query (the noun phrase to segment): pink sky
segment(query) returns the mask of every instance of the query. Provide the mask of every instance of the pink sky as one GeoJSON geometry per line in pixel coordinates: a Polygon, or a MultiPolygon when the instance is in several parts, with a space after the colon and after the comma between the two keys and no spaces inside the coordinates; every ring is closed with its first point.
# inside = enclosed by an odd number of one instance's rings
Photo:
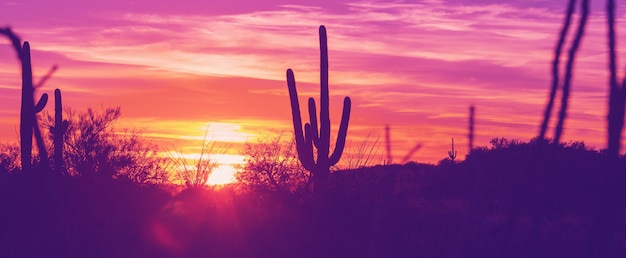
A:
{"type": "MultiPolygon", "coordinates": [[[[284,70],[291,67],[295,73],[302,105],[309,96],[318,97],[319,57],[317,27],[322,24],[327,26],[330,64],[331,119],[334,132],[338,129],[342,97],[351,96],[353,106],[348,136],[355,145],[369,134],[383,142],[385,124],[391,124],[394,158],[399,161],[417,142],[424,145],[413,157],[414,161],[434,163],[446,157],[453,136],[461,159],[467,152],[468,106],[476,105],[475,146],[488,146],[490,138],[501,137],[528,140],[536,135],[548,94],[552,53],[567,1],[450,1],[436,0],[414,1],[288,1],[284,0],[258,1],[112,1],[106,3],[81,1],[0,1],[0,26],[10,25],[24,40],[30,41],[36,79],[56,63],[59,69],[40,91],[51,94],[55,88],[63,89],[65,105],[76,109],[122,106],[121,125],[142,128],[146,135],[165,148],[186,147],[190,153],[199,148],[207,124],[211,124],[213,139],[241,143],[273,130],[293,130],[284,70]]],[[[564,140],[581,140],[598,148],[605,147],[607,89],[604,2],[594,2],[588,26],[577,61],[564,140]]],[[[18,137],[20,82],[18,62],[7,40],[2,40],[0,50],[0,141],[16,141],[18,137]]],[[[625,21],[623,3],[618,8],[618,50],[626,50],[626,32],[619,30],[625,21]]]]}

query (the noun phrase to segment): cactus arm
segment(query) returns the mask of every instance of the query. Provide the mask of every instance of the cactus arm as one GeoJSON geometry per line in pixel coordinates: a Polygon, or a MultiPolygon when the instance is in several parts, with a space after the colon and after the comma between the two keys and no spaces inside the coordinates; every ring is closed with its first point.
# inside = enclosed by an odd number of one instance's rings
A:
{"type": "Polygon", "coordinates": [[[338,163],[342,155],[345,145],[348,127],[350,117],[351,105],[351,100],[348,96],[344,98],[344,103],[342,117],[334,151],[330,157],[330,165],[332,166],[338,163]]]}
{"type": "Polygon", "coordinates": [[[7,28],[1,28],[0,30],[0,34],[4,35],[9,38],[14,49],[15,49],[18,59],[22,60],[22,46],[21,39],[14,33],[12,31],[10,27],[5,27],[7,28]]]}
{"type": "Polygon", "coordinates": [[[33,117],[33,131],[37,147],[39,152],[41,167],[46,171],[50,168],[50,164],[48,155],[47,150],[45,146],[42,134],[37,121],[36,114],[42,111],[47,103],[48,99],[48,94],[44,93],[40,99],[34,107],[33,112],[34,110],[33,117]]]}
{"type": "Polygon", "coordinates": [[[308,103],[309,113],[311,128],[311,132],[312,140],[316,148],[319,148],[320,141],[318,131],[317,118],[316,107],[315,102],[313,98],[309,98],[308,103]]]}
{"type": "Polygon", "coordinates": [[[47,103],[48,99],[48,94],[44,93],[38,102],[35,106],[34,109],[34,113],[38,113],[42,111],[45,107],[47,103]]]}
{"type": "Polygon", "coordinates": [[[56,131],[62,130],[60,131],[64,133],[66,129],[61,126],[63,121],[62,116],[63,109],[62,108],[62,98],[60,89],[55,89],[54,93],[55,95],[55,125],[56,131]]]}
{"type": "Polygon", "coordinates": [[[299,150],[301,145],[302,147],[304,143],[304,138],[301,119],[299,103],[296,87],[295,78],[292,70],[288,68],[287,73],[287,78],[289,94],[292,113],[292,122],[293,122],[296,144],[299,150]]]}
{"type": "Polygon", "coordinates": [[[292,70],[288,68],[287,73],[287,77],[290,100],[291,107],[292,111],[292,118],[294,129],[294,134],[298,156],[303,165],[306,164],[310,167],[314,162],[312,158],[312,147],[313,146],[309,147],[305,138],[303,131],[298,97],[296,88],[295,77],[292,70]],[[309,156],[311,158],[309,161],[309,156]]]}
{"type": "Polygon", "coordinates": [[[39,82],[38,84],[34,85],[34,88],[38,88],[42,87],[45,82],[50,79],[50,78],[58,68],[57,64],[56,66],[55,64],[48,72],[39,82]]]}
{"type": "Polygon", "coordinates": [[[310,171],[316,171],[317,166],[316,165],[314,161],[313,148],[314,142],[313,144],[312,133],[312,128],[310,124],[306,123],[304,128],[305,130],[305,145],[304,147],[306,148],[304,152],[306,156],[302,157],[299,156],[299,160],[300,160],[304,168],[310,171]]]}

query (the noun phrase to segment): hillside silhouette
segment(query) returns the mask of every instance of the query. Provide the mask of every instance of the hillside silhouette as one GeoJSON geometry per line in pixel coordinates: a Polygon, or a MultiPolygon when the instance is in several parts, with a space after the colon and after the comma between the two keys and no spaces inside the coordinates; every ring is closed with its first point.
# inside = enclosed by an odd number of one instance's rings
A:
{"type": "MultiPolygon", "coordinates": [[[[51,255],[69,257],[320,257],[390,257],[498,257],[509,255],[524,257],[535,237],[534,228],[539,231],[538,253],[543,257],[586,257],[595,202],[593,196],[600,183],[597,179],[606,159],[603,153],[587,148],[580,142],[556,145],[535,141],[529,143],[512,141],[505,144],[479,148],[471,152],[464,161],[455,163],[446,158],[437,165],[410,163],[403,165],[383,165],[352,170],[339,171],[329,174],[328,200],[321,206],[312,194],[259,191],[235,184],[219,188],[189,188],[150,184],[139,184],[126,180],[94,180],[89,177],[57,177],[23,176],[3,173],[0,182],[2,213],[2,254],[6,257],[38,257],[51,255]],[[534,159],[536,146],[542,144],[544,148],[543,165],[535,166],[533,181],[524,182],[522,174],[528,171],[529,159],[534,159]],[[318,249],[320,241],[326,241],[326,249],[318,249]]],[[[610,203],[623,208],[624,199],[615,197],[610,203]]],[[[613,226],[619,229],[626,225],[621,221],[613,226]]],[[[622,244],[615,251],[626,252],[622,244]]],[[[626,161],[622,158],[620,164],[622,170],[626,161]]]]}

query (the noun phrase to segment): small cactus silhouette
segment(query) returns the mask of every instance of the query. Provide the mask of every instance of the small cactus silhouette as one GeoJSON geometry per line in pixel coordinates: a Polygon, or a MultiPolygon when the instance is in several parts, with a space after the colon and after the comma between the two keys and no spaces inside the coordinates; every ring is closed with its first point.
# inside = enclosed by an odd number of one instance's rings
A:
{"type": "Polygon", "coordinates": [[[449,153],[448,154],[451,160],[454,162],[456,157],[457,157],[457,151],[454,150],[454,138],[452,138],[452,150],[447,152],[449,153]]]}
{"type": "Polygon", "coordinates": [[[392,164],[391,142],[390,135],[390,127],[388,123],[385,127],[385,136],[386,154],[386,164],[392,164]]]}
{"type": "Polygon", "coordinates": [[[347,132],[350,115],[351,101],[349,97],[345,97],[342,116],[339,130],[334,151],[329,157],[330,143],[329,93],[328,80],[328,55],[326,31],[325,26],[320,26],[319,30],[320,52],[320,127],[318,133],[318,127],[315,100],[309,97],[308,104],[310,123],[305,124],[303,132],[300,110],[294,74],[291,69],[287,69],[287,78],[290,100],[296,145],[299,159],[304,167],[313,174],[314,192],[323,194],[326,190],[328,177],[330,173],[330,167],[336,164],[339,160],[345,146],[347,132]],[[314,158],[313,146],[317,147],[317,162],[314,158]]]}
{"type": "Polygon", "coordinates": [[[469,110],[469,131],[468,135],[469,147],[468,151],[471,152],[473,148],[474,132],[474,117],[475,107],[472,105],[469,110]]]}
{"type": "Polygon", "coordinates": [[[68,121],[63,119],[63,114],[61,93],[60,89],[55,89],[55,119],[54,126],[50,126],[50,131],[53,137],[53,141],[54,149],[53,157],[55,174],[60,175],[64,173],[65,166],[63,156],[63,144],[64,136],[67,130],[68,126],[68,121]]]}

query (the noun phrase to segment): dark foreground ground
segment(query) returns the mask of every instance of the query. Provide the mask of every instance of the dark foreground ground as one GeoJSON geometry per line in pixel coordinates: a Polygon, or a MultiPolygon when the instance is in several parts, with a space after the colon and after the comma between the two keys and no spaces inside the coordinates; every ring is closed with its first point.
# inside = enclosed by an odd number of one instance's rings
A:
{"type": "Polygon", "coordinates": [[[505,148],[473,151],[462,163],[442,162],[437,166],[420,164],[394,165],[335,172],[330,179],[330,191],[326,197],[319,198],[308,195],[278,194],[232,186],[216,189],[173,190],[163,186],[139,185],[123,181],[105,181],[79,177],[49,178],[34,176],[4,175],[0,177],[0,257],[626,257],[626,226],[623,166],[611,168],[600,152],[573,147],[543,150],[538,156],[527,144],[505,148]]]}

